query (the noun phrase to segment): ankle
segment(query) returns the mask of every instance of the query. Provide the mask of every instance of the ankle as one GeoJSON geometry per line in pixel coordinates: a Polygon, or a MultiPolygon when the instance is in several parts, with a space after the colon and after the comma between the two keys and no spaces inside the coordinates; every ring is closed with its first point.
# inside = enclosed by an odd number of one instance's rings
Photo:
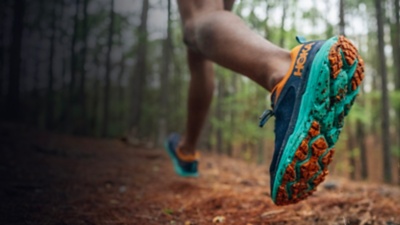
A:
{"type": "Polygon", "coordinates": [[[177,150],[176,148],[176,153],[179,159],[183,161],[190,162],[197,160],[199,157],[199,153],[193,150],[189,151],[184,148],[182,148],[178,146],[177,150]]]}
{"type": "Polygon", "coordinates": [[[269,77],[267,86],[267,90],[270,92],[274,91],[273,90],[279,82],[283,79],[284,75],[283,75],[280,73],[275,73],[270,76],[269,77]]]}
{"type": "Polygon", "coordinates": [[[195,152],[195,148],[183,143],[182,141],[178,146],[177,149],[182,155],[195,155],[196,151],[195,152]]]}
{"type": "Polygon", "coordinates": [[[290,69],[291,61],[290,53],[285,51],[285,52],[276,57],[276,63],[273,64],[277,66],[271,71],[273,71],[269,76],[268,80],[267,89],[271,92],[277,84],[282,81],[282,80],[290,69]]]}

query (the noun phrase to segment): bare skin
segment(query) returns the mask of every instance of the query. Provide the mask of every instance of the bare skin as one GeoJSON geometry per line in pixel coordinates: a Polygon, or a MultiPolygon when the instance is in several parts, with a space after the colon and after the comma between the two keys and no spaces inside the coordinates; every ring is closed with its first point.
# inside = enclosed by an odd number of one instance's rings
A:
{"type": "Polygon", "coordinates": [[[214,87],[214,81],[213,62],[244,75],[248,77],[270,92],[276,84],[281,80],[288,70],[291,62],[289,51],[285,50],[274,45],[248,28],[242,20],[230,11],[235,0],[177,0],[183,25],[184,37],[184,41],[188,48],[187,55],[191,78],[189,90],[188,107],[188,115],[186,125],[186,132],[179,146],[180,152],[186,155],[194,155],[197,142],[199,137],[211,103],[214,87]]]}

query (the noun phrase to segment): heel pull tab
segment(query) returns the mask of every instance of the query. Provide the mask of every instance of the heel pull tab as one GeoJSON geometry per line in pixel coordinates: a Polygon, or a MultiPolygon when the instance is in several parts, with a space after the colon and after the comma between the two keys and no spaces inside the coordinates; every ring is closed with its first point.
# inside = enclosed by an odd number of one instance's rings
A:
{"type": "Polygon", "coordinates": [[[296,39],[298,43],[303,44],[307,42],[304,36],[296,36],[296,39]]]}

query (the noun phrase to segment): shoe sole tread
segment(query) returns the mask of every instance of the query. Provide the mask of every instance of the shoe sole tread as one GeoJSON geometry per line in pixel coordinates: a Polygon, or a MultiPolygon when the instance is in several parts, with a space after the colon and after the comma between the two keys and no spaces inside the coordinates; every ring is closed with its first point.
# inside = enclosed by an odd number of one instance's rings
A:
{"type": "Polygon", "coordinates": [[[330,48],[325,61],[327,66],[321,66],[321,68],[319,76],[325,76],[328,84],[324,86],[318,83],[317,92],[320,96],[314,97],[315,101],[308,120],[308,131],[304,138],[303,138],[292,156],[291,161],[283,170],[280,183],[273,198],[277,205],[286,205],[296,203],[308,197],[315,191],[317,186],[323,182],[329,173],[328,166],[331,162],[335,151],[334,147],[344,123],[344,118],[349,112],[353,104],[359,90],[359,86],[364,78],[364,63],[358,53],[356,48],[347,38],[340,36],[337,40],[330,48]]]}

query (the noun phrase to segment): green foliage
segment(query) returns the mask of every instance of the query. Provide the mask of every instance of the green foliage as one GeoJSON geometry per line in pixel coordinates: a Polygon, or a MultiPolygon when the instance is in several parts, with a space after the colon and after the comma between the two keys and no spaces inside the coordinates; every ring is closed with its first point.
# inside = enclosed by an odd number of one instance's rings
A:
{"type": "Polygon", "coordinates": [[[390,103],[392,107],[393,108],[397,111],[400,111],[400,91],[398,90],[394,90],[396,91],[391,91],[390,94],[390,103]]]}
{"type": "Polygon", "coordinates": [[[355,103],[357,104],[354,104],[348,116],[350,122],[353,123],[356,121],[360,121],[365,124],[368,125],[370,125],[371,117],[372,117],[371,113],[367,112],[363,106],[359,104],[355,103]]]}
{"type": "Polygon", "coordinates": [[[394,156],[400,159],[400,147],[396,146],[397,147],[392,147],[391,152],[393,155],[394,156]]]}
{"type": "Polygon", "coordinates": [[[356,158],[360,156],[360,150],[357,146],[357,148],[355,148],[350,151],[348,152],[350,152],[349,157],[351,157],[356,158]]]}

